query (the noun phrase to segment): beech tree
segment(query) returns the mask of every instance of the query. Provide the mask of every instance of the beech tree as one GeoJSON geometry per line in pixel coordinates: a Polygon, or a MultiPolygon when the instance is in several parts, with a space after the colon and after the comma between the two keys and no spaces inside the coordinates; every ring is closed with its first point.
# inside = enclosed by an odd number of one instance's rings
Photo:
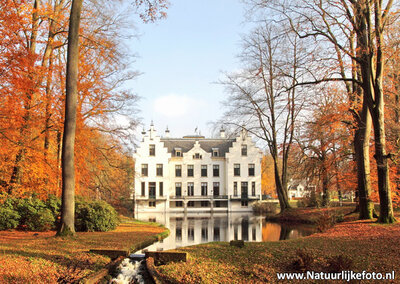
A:
{"type": "MultiPolygon", "coordinates": [[[[69,21],[68,40],[67,66],[66,81],[66,90],[65,111],[64,130],[62,152],[62,183],[63,181],[62,192],[61,225],[56,235],[62,236],[71,235],[75,234],[74,224],[75,202],[75,176],[74,153],[75,139],[78,90],[77,84],[78,80],[79,44],[79,29],[81,12],[83,0],[73,0],[72,3],[69,21]]],[[[159,13],[163,16],[163,12],[159,12],[157,5],[164,5],[165,1],[161,0],[156,0],[155,2],[147,1],[148,8],[142,16],[144,20],[154,20],[159,13]]],[[[136,3],[139,7],[144,1],[138,1],[136,3]]]]}
{"type": "Polygon", "coordinates": [[[334,190],[338,192],[338,196],[341,196],[344,191],[349,191],[354,188],[354,178],[349,177],[354,174],[352,156],[352,150],[348,142],[348,137],[352,136],[351,118],[347,108],[346,98],[343,91],[330,88],[320,91],[321,94],[316,97],[312,105],[313,109],[304,121],[301,122],[296,139],[297,151],[293,151],[298,158],[291,160],[291,167],[298,169],[297,178],[304,179],[320,188],[322,192],[322,206],[328,206],[330,201],[330,192],[334,190]]]}
{"type": "Polygon", "coordinates": [[[357,158],[358,167],[364,167],[362,175],[359,176],[359,189],[366,189],[361,191],[360,206],[365,214],[360,217],[372,218],[372,205],[369,199],[368,161],[365,153],[369,136],[368,127],[369,112],[371,116],[374,130],[375,152],[374,157],[377,163],[378,185],[380,204],[380,211],[379,222],[386,223],[394,222],[391,195],[388,160],[391,155],[387,154],[386,145],[384,115],[384,95],[382,82],[385,62],[384,53],[385,48],[383,38],[387,28],[388,18],[393,4],[393,0],[355,1],[307,1],[301,0],[288,2],[277,0],[248,0],[256,7],[266,8],[278,14],[281,19],[289,22],[300,38],[313,40],[317,43],[320,38],[325,44],[317,46],[326,50],[330,48],[336,53],[344,54],[347,59],[343,61],[343,57],[331,58],[327,61],[320,56],[320,60],[325,62],[320,67],[326,66],[330,60],[332,64],[325,74],[309,74],[315,79],[302,84],[317,83],[327,81],[337,81],[352,82],[356,85],[350,93],[350,102],[353,106],[361,103],[362,107],[357,114],[360,119],[358,137],[356,132],[355,147],[359,150],[361,146],[364,153],[357,158]],[[343,66],[351,66],[352,76],[344,76],[340,72],[344,70],[343,66]],[[338,73],[342,76],[334,76],[338,73]]]}
{"type": "Polygon", "coordinates": [[[73,0],[72,3],[69,23],[67,64],[66,83],[65,116],[63,141],[62,152],[62,196],[61,223],[57,235],[63,236],[74,235],[75,233],[74,221],[75,217],[75,177],[74,154],[76,123],[77,101],[78,62],[79,60],[79,32],[80,18],[83,0],[73,0]]]}
{"type": "Polygon", "coordinates": [[[298,67],[304,59],[304,55],[299,56],[301,48],[295,35],[290,33],[280,34],[277,27],[266,25],[258,28],[245,38],[243,51],[240,57],[243,63],[243,71],[226,75],[226,80],[222,81],[230,95],[226,102],[227,111],[224,116],[224,123],[245,129],[264,141],[265,141],[273,161],[274,169],[275,186],[280,204],[281,212],[290,207],[287,189],[288,159],[294,136],[294,130],[296,119],[302,107],[301,93],[297,93],[297,88],[292,87],[297,81],[299,76],[298,67]]]}

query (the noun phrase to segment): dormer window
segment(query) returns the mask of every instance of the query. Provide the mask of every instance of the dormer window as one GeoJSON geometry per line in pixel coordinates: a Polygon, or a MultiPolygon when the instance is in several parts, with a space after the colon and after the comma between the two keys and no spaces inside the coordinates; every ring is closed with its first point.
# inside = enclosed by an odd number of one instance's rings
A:
{"type": "Polygon", "coordinates": [[[219,149],[217,148],[213,148],[212,151],[212,157],[219,157],[219,149]]]}
{"type": "Polygon", "coordinates": [[[182,157],[182,152],[181,148],[175,148],[175,156],[178,157],[182,157]]]}
{"type": "Polygon", "coordinates": [[[193,159],[202,159],[202,155],[199,154],[201,153],[195,153],[195,155],[193,155],[193,159]]]}

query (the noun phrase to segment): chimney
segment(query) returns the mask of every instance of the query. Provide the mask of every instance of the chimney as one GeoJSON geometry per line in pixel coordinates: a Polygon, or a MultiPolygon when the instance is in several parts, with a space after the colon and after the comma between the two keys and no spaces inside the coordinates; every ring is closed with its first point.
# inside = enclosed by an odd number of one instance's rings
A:
{"type": "Polygon", "coordinates": [[[167,125],[165,132],[165,138],[170,138],[170,132],[168,128],[168,127],[167,125]]]}

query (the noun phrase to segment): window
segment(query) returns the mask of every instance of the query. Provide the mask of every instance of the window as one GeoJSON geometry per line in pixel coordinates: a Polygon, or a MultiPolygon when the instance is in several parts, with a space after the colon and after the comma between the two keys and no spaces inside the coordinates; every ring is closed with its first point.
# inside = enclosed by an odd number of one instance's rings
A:
{"type": "Polygon", "coordinates": [[[208,207],[209,203],[208,201],[201,201],[201,207],[208,207]]]}
{"type": "Polygon", "coordinates": [[[194,175],[194,165],[188,165],[187,168],[187,176],[189,177],[193,177],[194,175]]]}
{"type": "Polygon", "coordinates": [[[213,148],[212,151],[212,157],[218,157],[219,155],[219,149],[215,148],[213,148]]]}
{"type": "Polygon", "coordinates": [[[176,177],[181,177],[182,175],[182,166],[180,165],[176,165],[175,168],[175,173],[176,177]]]}
{"type": "Polygon", "coordinates": [[[201,177],[207,177],[207,165],[201,165],[201,177]]]}
{"type": "Polygon", "coordinates": [[[207,184],[208,183],[204,182],[202,183],[201,184],[201,195],[203,196],[207,196],[207,184]]]}
{"type": "Polygon", "coordinates": [[[163,164],[157,164],[156,169],[156,174],[157,176],[161,176],[162,178],[163,174],[163,164]]]}
{"type": "Polygon", "coordinates": [[[154,201],[150,201],[149,203],[149,207],[156,207],[156,202],[154,201]]]}
{"type": "Polygon", "coordinates": [[[194,194],[194,184],[193,182],[189,182],[187,186],[187,195],[189,196],[193,196],[194,194]]]}
{"type": "Polygon", "coordinates": [[[213,185],[213,195],[215,196],[219,196],[220,192],[219,193],[220,189],[219,191],[220,183],[218,182],[214,182],[213,185]]]}
{"type": "Polygon", "coordinates": [[[163,196],[163,182],[160,182],[159,185],[159,196],[163,196]]]}
{"type": "Polygon", "coordinates": [[[175,148],[175,156],[178,157],[182,157],[182,152],[181,148],[175,148]]]}
{"type": "Polygon", "coordinates": [[[234,196],[238,196],[238,189],[237,182],[234,182],[234,196]]]}
{"type": "Polygon", "coordinates": [[[182,187],[181,183],[176,183],[175,185],[176,195],[177,197],[181,197],[182,195],[182,187]]]}
{"type": "Polygon", "coordinates": [[[142,182],[141,185],[141,196],[145,196],[145,182],[142,182]]]}
{"type": "Polygon", "coordinates": [[[155,156],[155,145],[154,144],[150,144],[149,147],[149,155],[151,156],[155,156]]]}
{"type": "Polygon", "coordinates": [[[175,204],[176,207],[183,207],[183,202],[181,201],[176,201],[175,204]]]}
{"type": "Polygon", "coordinates": [[[240,176],[240,164],[234,164],[234,176],[240,176]]]}
{"type": "Polygon", "coordinates": [[[256,195],[255,182],[252,182],[252,196],[255,196],[256,195]]]}
{"type": "Polygon", "coordinates": [[[147,177],[148,175],[148,164],[142,164],[141,169],[141,173],[143,177],[147,177]]]}
{"type": "Polygon", "coordinates": [[[248,197],[248,182],[241,182],[241,198],[243,199],[247,199],[248,197]]]}
{"type": "Polygon", "coordinates": [[[219,177],[219,165],[213,165],[213,176],[215,177],[219,177]]]}
{"type": "Polygon", "coordinates": [[[156,183],[154,182],[150,182],[149,185],[149,198],[155,199],[156,197],[156,183]]]}
{"type": "Polygon", "coordinates": [[[256,241],[256,228],[253,227],[252,230],[252,240],[255,241],[256,241]]]}
{"type": "Polygon", "coordinates": [[[248,175],[251,176],[255,176],[255,164],[249,164],[248,167],[248,175]]]}
{"type": "Polygon", "coordinates": [[[246,200],[242,200],[241,202],[241,206],[244,207],[248,207],[248,201],[246,200]]]}
{"type": "Polygon", "coordinates": [[[247,156],[247,145],[245,144],[244,143],[241,147],[241,155],[243,156],[247,156]]]}
{"type": "Polygon", "coordinates": [[[202,159],[202,155],[198,154],[200,153],[195,153],[195,155],[193,155],[193,159],[202,159]]]}
{"type": "Polygon", "coordinates": [[[189,201],[188,203],[188,207],[194,207],[195,204],[194,201],[189,201]]]}

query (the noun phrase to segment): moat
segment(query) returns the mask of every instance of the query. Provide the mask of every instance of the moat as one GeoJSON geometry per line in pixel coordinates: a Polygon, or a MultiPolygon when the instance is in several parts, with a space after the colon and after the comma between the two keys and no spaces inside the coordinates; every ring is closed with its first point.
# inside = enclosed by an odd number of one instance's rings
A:
{"type": "Polygon", "coordinates": [[[170,231],[170,235],[165,239],[146,248],[147,250],[156,251],[160,251],[211,242],[227,241],[234,240],[241,240],[253,242],[270,241],[276,241],[289,239],[293,239],[309,235],[315,232],[314,228],[307,226],[295,226],[283,224],[267,222],[263,216],[257,216],[250,212],[242,213],[191,213],[185,214],[181,213],[177,214],[173,213],[139,213],[136,218],[143,221],[157,222],[167,227],[170,231]]]}

